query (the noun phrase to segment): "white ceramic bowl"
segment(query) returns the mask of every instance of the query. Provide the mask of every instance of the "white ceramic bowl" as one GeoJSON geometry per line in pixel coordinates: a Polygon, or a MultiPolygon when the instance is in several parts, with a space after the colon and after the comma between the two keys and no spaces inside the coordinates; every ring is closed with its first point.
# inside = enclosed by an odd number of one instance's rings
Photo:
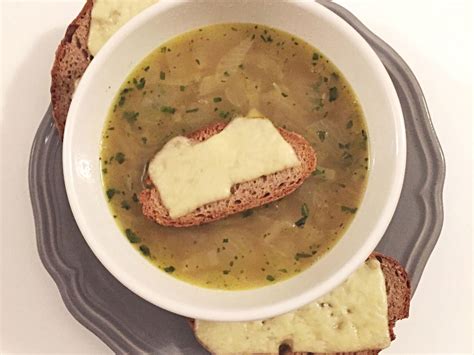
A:
{"type": "Polygon", "coordinates": [[[65,132],[63,152],[64,175],[69,201],[76,220],[85,239],[95,254],[103,264],[118,280],[135,293],[157,306],[185,316],[209,320],[236,321],[268,318],[297,308],[324,294],[339,284],[360,265],[375,247],[389,224],[400,194],[405,170],[406,147],[404,124],[400,105],[392,83],[380,60],[362,37],[340,18],[322,6],[310,1],[287,2],[273,1],[235,1],[179,2],[163,0],[132,20],[110,39],[92,62],[79,84],[70,108],[65,132]],[[288,280],[273,285],[246,291],[226,291],[205,289],[180,281],[159,270],[134,250],[115,224],[106,202],[102,186],[99,159],[99,149],[103,124],[114,95],[129,72],[149,53],[163,42],[180,33],[210,24],[227,22],[246,22],[264,24],[295,34],[317,47],[341,70],[357,94],[366,117],[370,139],[370,172],[365,196],[353,222],[340,242],[324,257],[306,271],[288,280]]]}

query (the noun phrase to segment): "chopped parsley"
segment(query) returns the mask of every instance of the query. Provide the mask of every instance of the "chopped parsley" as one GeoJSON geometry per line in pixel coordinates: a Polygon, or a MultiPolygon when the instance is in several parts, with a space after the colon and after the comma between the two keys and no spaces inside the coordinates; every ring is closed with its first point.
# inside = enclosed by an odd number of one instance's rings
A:
{"type": "Polygon", "coordinates": [[[223,241],[223,243],[228,243],[229,242],[228,238],[224,238],[223,241]]]}
{"type": "Polygon", "coordinates": [[[266,280],[267,280],[271,282],[275,281],[275,280],[274,276],[270,275],[268,275],[266,276],[266,280]]]}
{"type": "Polygon", "coordinates": [[[361,133],[362,136],[364,141],[367,141],[368,136],[367,135],[366,131],[364,130],[362,130],[361,133]]]}
{"type": "Polygon", "coordinates": [[[252,209],[248,209],[250,210],[247,210],[243,212],[242,213],[242,217],[245,218],[249,217],[249,216],[253,215],[254,211],[252,209]]]}
{"type": "Polygon", "coordinates": [[[161,112],[166,113],[173,114],[177,111],[176,110],[174,107],[168,106],[161,106],[161,112]]]}
{"type": "Polygon", "coordinates": [[[173,273],[175,271],[175,267],[173,266],[167,266],[169,267],[165,267],[164,270],[165,272],[169,273],[173,273]]]}
{"type": "Polygon", "coordinates": [[[121,203],[121,207],[126,210],[129,210],[131,208],[129,203],[127,202],[129,201],[123,200],[121,203]]]}
{"type": "Polygon", "coordinates": [[[286,98],[287,96],[288,98],[288,94],[285,94],[287,93],[282,92],[281,95],[286,98]]]}
{"type": "Polygon", "coordinates": [[[219,116],[222,118],[227,118],[229,116],[230,112],[226,111],[220,111],[219,116]]]}
{"type": "Polygon", "coordinates": [[[138,120],[139,112],[131,111],[124,111],[122,115],[123,118],[128,121],[128,123],[132,124],[133,123],[138,120]]]}
{"type": "Polygon", "coordinates": [[[328,134],[328,133],[329,132],[325,131],[319,130],[321,131],[317,131],[318,138],[319,138],[321,142],[324,142],[328,134]]]}
{"type": "Polygon", "coordinates": [[[223,274],[226,275],[230,273],[230,270],[223,270],[223,274]]]}
{"type": "Polygon", "coordinates": [[[130,243],[138,243],[142,240],[129,228],[125,230],[126,237],[127,237],[130,243]]]}
{"type": "Polygon", "coordinates": [[[271,35],[266,36],[266,38],[263,34],[259,36],[261,37],[259,38],[261,38],[263,42],[268,43],[274,42],[273,41],[273,37],[272,39],[271,35]]]}
{"type": "Polygon", "coordinates": [[[122,95],[122,97],[121,95],[118,102],[118,106],[121,107],[125,104],[126,98],[126,97],[122,95]]]}
{"type": "Polygon", "coordinates": [[[309,209],[306,203],[304,203],[301,208],[301,215],[302,217],[294,223],[296,227],[303,228],[309,215],[309,209]]]}
{"type": "Polygon", "coordinates": [[[348,213],[355,214],[358,208],[353,208],[346,206],[341,206],[341,211],[344,212],[348,213]]]}
{"type": "Polygon", "coordinates": [[[230,75],[228,71],[226,71],[224,72],[224,76],[225,76],[229,77],[230,75]]]}
{"type": "Polygon", "coordinates": [[[138,90],[142,90],[144,87],[146,82],[145,78],[141,77],[143,78],[140,78],[137,82],[137,79],[135,78],[133,79],[133,83],[138,90]]]}
{"type": "Polygon", "coordinates": [[[220,97],[214,97],[213,100],[214,103],[217,103],[222,101],[222,98],[220,97]]]}
{"type": "Polygon", "coordinates": [[[325,174],[325,170],[319,168],[315,168],[317,169],[313,172],[313,175],[317,176],[319,175],[323,175],[325,174]]]}
{"type": "Polygon", "coordinates": [[[166,79],[166,75],[165,72],[161,71],[160,72],[160,80],[165,80],[166,79]]]}
{"type": "Polygon", "coordinates": [[[319,60],[319,54],[315,52],[314,52],[312,56],[312,60],[315,61],[319,60]]]}
{"type": "Polygon", "coordinates": [[[335,87],[331,87],[329,90],[329,102],[331,102],[335,101],[338,97],[338,89],[335,87]]]}
{"type": "Polygon", "coordinates": [[[346,125],[346,129],[349,129],[353,127],[353,121],[351,120],[349,120],[346,125]]]}
{"type": "Polygon", "coordinates": [[[184,112],[188,113],[191,113],[199,111],[199,108],[192,108],[194,109],[189,109],[184,112]]]}
{"type": "Polygon", "coordinates": [[[125,160],[125,154],[121,152],[117,152],[115,155],[115,160],[120,164],[122,164],[125,160]]]}
{"type": "Polygon", "coordinates": [[[195,60],[198,65],[200,65],[200,61],[201,60],[197,59],[195,60]]]}
{"type": "Polygon", "coordinates": [[[106,190],[106,194],[108,198],[109,201],[111,201],[115,194],[119,192],[119,191],[114,188],[110,188],[106,190]]]}
{"type": "Polygon", "coordinates": [[[180,86],[180,91],[183,92],[185,91],[186,87],[187,86],[181,85],[180,86]]]}
{"type": "Polygon", "coordinates": [[[313,256],[313,254],[311,254],[303,252],[299,252],[295,254],[294,258],[298,261],[300,259],[305,258],[309,258],[313,256]]]}
{"type": "Polygon", "coordinates": [[[140,245],[139,249],[145,257],[146,256],[150,256],[150,251],[149,247],[143,244],[141,245],[140,245]]]}
{"type": "Polygon", "coordinates": [[[134,193],[132,197],[132,200],[135,202],[139,202],[139,201],[138,197],[136,193],[134,193]]]}

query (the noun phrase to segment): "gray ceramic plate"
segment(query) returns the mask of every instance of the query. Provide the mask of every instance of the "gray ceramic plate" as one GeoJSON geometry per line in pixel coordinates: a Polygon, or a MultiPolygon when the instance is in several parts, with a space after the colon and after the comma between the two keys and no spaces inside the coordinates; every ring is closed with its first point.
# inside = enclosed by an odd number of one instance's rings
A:
{"type": "MultiPolygon", "coordinates": [[[[207,353],[195,340],[184,318],[161,309],[141,299],[118,282],[101,264],[89,248],[78,229],[69,206],[64,185],[61,156],[62,146],[52,122],[51,109],[49,109],[42,121],[33,143],[30,160],[29,177],[30,190],[36,225],[37,244],[41,260],[57,284],[67,308],[77,320],[100,338],[114,351],[118,353],[199,354],[207,353]]],[[[345,9],[331,2],[320,1],[324,5],[344,19],[364,37],[380,57],[394,83],[402,105],[407,133],[407,168],[401,197],[395,214],[377,250],[398,260],[406,267],[415,290],[426,263],[438,239],[443,221],[442,196],[445,168],[442,152],[431,122],[425,100],[418,82],[402,58],[345,9]]]]}

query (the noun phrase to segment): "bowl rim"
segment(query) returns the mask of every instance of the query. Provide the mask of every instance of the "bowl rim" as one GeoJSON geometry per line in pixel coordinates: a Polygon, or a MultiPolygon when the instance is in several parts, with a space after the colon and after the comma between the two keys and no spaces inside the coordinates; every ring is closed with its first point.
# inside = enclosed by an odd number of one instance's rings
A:
{"type": "MultiPolygon", "coordinates": [[[[238,312],[221,310],[202,310],[191,303],[184,305],[171,298],[162,297],[138,286],[133,278],[123,273],[111,259],[108,254],[98,246],[93,237],[93,231],[90,227],[82,211],[79,195],[75,186],[72,138],[74,134],[72,118],[78,110],[84,91],[84,82],[89,81],[96,66],[105,61],[111,51],[122,42],[127,35],[135,30],[144,22],[175,6],[179,6],[184,2],[177,2],[170,0],[162,0],[132,19],[110,38],[89,66],[77,88],[68,113],[68,120],[72,124],[66,125],[63,146],[63,168],[66,191],[71,208],[82,235],[93,252],[110,273],[126,287],[144,299],[160,307],[175,313],[194,318],[218,321],[243,321],[267,318],[293,310],[310,302],[319,296],[328,292],[346,279],[374,249],[386,230],[396,208],[400,196],[404,178],[406,162],[406,139],[404,121],[400,103],[392,82],[382,63],[368,43],[348,24],[341,18],[322,5],[309,0],[291,3],[309,11],[317,11],[319,16],[325,17],[341,29],[366,52],[374,60],[371,64],[374,72],[384,83],[385,94],[389,96],[391,107],[394,113],[396,129],[395,136],[399,159],[396,163],[394,180],[389,189],[390,199],[384,207],[384,218],[379,219],[363,246],[355,252],[353,257],[349,260],[328,279],[318,286],[314,285],[305,292],[280,302],[267,305],[259,308],[249,307],[238,312]]],[[[209,290],[213,292],[244,293],[249,291],[233,291],[209,290]]],[[[284,284],[287,280],[278,283],[284,284]]]]}

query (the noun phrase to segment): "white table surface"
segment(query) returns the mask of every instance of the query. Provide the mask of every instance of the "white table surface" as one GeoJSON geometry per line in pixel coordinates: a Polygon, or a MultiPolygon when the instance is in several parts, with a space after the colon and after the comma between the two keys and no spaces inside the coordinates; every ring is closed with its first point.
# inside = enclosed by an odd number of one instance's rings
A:
{"type": "MultiPolygon", "coordinates": [[[[445,221],[440,239],[428,263],[411,305],[411,314],[409,319],[397,323],[396,330],[397,338],[385,353],[472,353],[472,125],[473,115],[472,106],[473,20],[471,0],[443,1],[389,0],[340,0],[339,2],[358,16],[366,25],[390,44],[409,64],[423,87],[435,127],[446,157],[447,171],[444,193],[445,221]]],[[[81,8],[81,1],[8,1],[2,0],[2,49],[0,56],[2,63],[1,157],[0,162],[1,190],[1,233],[1,306],[0,353],[111,353],[109,348],[74,319],[65,308],[55,284],[41,263],[37,251],[27,181],[28,156],[34,134],[49,103],[50,69],[56,47],[63,35],[66,26],[81,8]]]]}

